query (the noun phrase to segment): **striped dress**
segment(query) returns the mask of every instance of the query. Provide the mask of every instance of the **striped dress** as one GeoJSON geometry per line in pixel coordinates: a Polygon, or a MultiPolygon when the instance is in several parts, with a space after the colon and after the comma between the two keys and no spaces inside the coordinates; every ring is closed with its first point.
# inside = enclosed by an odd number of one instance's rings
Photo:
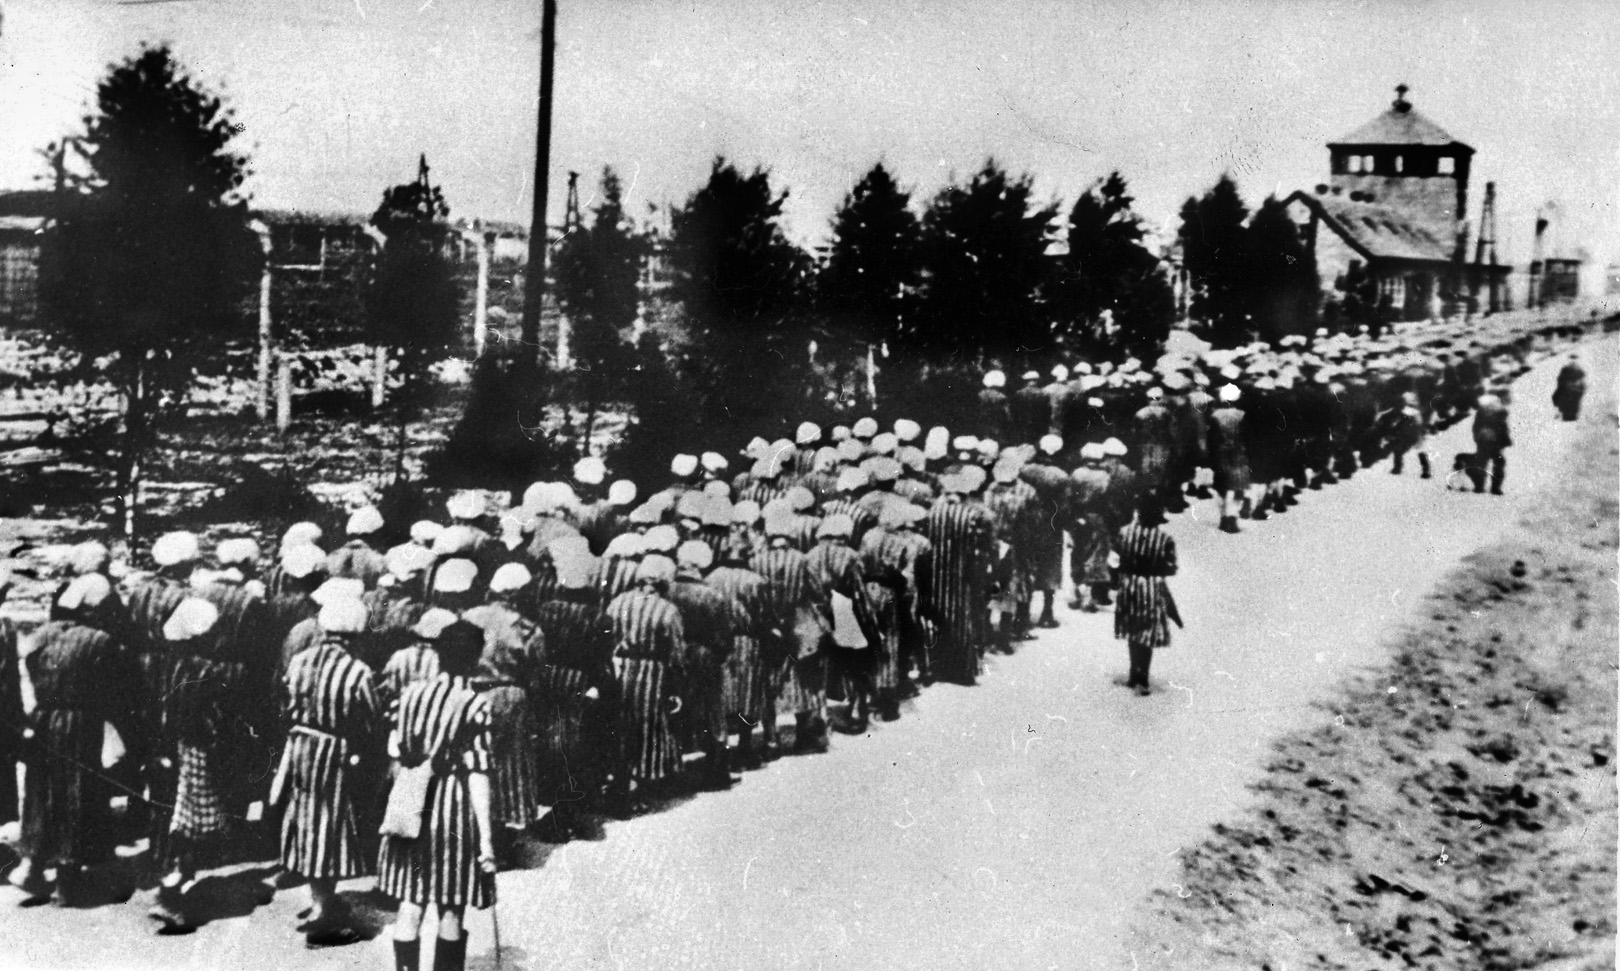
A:
{"type": "Polygon", "coordinates": [[[702,580],[681,576],[670,587],[669,598],[680,612],[686,649],[685,655],[678,659],[683,673],[681,719],[689,727],[687,733],[694,742],[725,738],[724,663],[733,648],[732,607],[727,596],[702,580]]]}
{"type": "Polygon", "coordinates": [[[410,685],[433,680],[441,671],[437,652],[431,643],[418,640],[394,652],[378,675],[376,690],[377,700],[380,710],[390,713],[394,711],[401,696],[410,685]]]}
{"type": "Polygon", "coordinates": [[[823,518],[839,514],[848,515],[855,525],[851,542],[858,546],[865,533],[876,526],[878,521],[878,509],[873,504],[848,497],[839,497],[822,502],[820,509],[823,518]]]}
{"type": "Polygon", "coordinates": [[[1002,586],[998,601],[1003,610],[1012,610],[1020,603],[1029,601],[1032,586],[1030,549],[1033,539],[1037,497],[1034,488],[1021,479],[1008,483],[993,482],[985,494],[985,504],[992,514],[997,542],[1006,544],[1006,552],[998,557],[997,578],[1002,586]]]}
{"type": "Polygon", "coordinates": [[[544,648],[544,635],[538,626],[503,603],[490,603],[464,611],[463,619],[483,629],[485,636],[484,648],[473,687],[488,699],[492,719],[491,746],[492,821],[496,825],[525,827],[539,817],[539,802],[535,773],[535,727],[527,689],[534,679],[535,658],[544,648]]]}
{"type": "Polygon", "coordinates": [[[1038,591],[1055,591],[1063,585],[1064,531],[1072,522],[1074,481],[1057,466],[1039,461],[1025,466],[1020,473],[1021,478],[1033,488],[1036,495],[1032,510],[1030,544],[1028,556],[1032,589],[1038,591]]]}
{"type": "Polygon", "coordinates": [[[101,771],[104,724],[111,721],[132,746],[139,741],[133,723],[139,696],[126,687],[139,676],[134,659],[107,633],[72,619],[50,620],[36,632],[35,650],[27,656],[26,665],[35,696],[35,709],[28,723],[35,733],[35,743],[27,748],[21,851],[43,867],[62,862],[93,863],[110,855],[116,840],[107,808],[112,794],[101,771]]]}
{"type": "Polygon", "coordinates": [[[681,756],[669,723],[668,700],[679,693],[679,672],[674,665],[686,652],[682,622],[678,609],[664,597],[641,588],[617,596],[606,610],[615,645],[614,663],[619,683],[619,731],[629,778],[641,785],[659,782],[678,774],[681,756]]]}
{"type": "Polygon", "coordinates": [[[1168,647],[1171,640],[1169,625],[1170,597],[1165,578],[1176,574],[1178,568],[1175,541],[1160,529],[1133,523],[1120,530],[1117,541],[1119,585],[1115,610],[1115,637],[1148,647],[1168,647]]]}
{"type": "Polygon", "coordinates": [[[988,640],[988,586],[995,561],[994,524],[983,504],[948,494],[933,506],[926,521],[926,535],[933,547],[931,578],[932,601],[927,610],[939,626],[930,661],[932,673],[937,679],[972,685],[979,672],[981,654],[988,640]]]}
{"type": "MultiPolygon", "coordinates": [[[[827,606],[818,599],[819,589],[810,571],[807,555],[792,547],[771,547],[758,552],[749,567],[766,581],[767,626],[783,632],[783,639],[774,643],[769,639],[763,646],[768,698],[782,698],[783,706],[796,713],[819,712],[825,703],[825,660],[820,650],[821,641],[827,629],[827,606]]],[[[774,717],[774,712],[767,710],[766,717],[774,717]]]]}
{"type": "Polygon", "coordinates": [[[536,659],[531,695],[536,727],[536,783],[540,801],[548,806],[589,796],[602,781],[609,766],[619,762],[612,754],[617,743],[610,714],[615,711],[617,680],[613,665],[614,638],[596,605],[594,591],[562,589],[538,608],[536,621],[544,633],[544,647],[536,659]],[[585,696],[593,686],[600,696],[594,701],[585,696]]]}
{"type": "Polygon", "coordinates": [[[364,592],[361,599],[368,609],[367,632],[355,642],[355,656],[375,670],[383,668],[394,653],[412,642],[411,630],[426,609],[418,597],[402,594],[395,588],[380,588],[364,592]]]}
{"type": "Polygon", "coordinates": [[[901,657],[902,636],[908,624],[915,625],[916,546],[911,541],[916,535],[890,531],[879,527],[868,532],[861,542],[861,553],[869,600],[881,634],[874,686],[880,692],[892,691],[899,687],[902,674],[901,657]]]}
{"type": "Polygon", "coordinates": [[[1218,491],[1242,493],[1248,489],[1251,479],[1247,450],[1243,436],[1245,413],[1241,408],[1224,403],[1210,414],[1207,450],[1214,473],[1214,485],[1218,491]]]}
{"type": "Polygon", "coordinates": [[[599,567],[599,602],[607,605],[620,595],[634,589],[636,584],[635,575],[639,565],[639,559],[615,556],[603,559],[599,567]]]}
{"type": "Polygon", "coordinates": [[[280,754],[279,647],[273,639],[268,606],[261,597],[235,584],[212,583],[195,592],[215,605],[220,614],[213,630],[219,658],[240,665],[242,679],[227,709],[219,741],[219,763],[227,769],[223,773],[228,807],[232,813],[245,814],[249,802],[263,797],[264,781],[273,775],[280,754]]]}
{"type": "Polygon", "coordinates": [[[705,579],[708,584],[727,598],[731,615],[732,649],[725,662],[722,707],[727,715],[738,716],[750,724],[756,723],[766,709],[766,681],[761,652],[762,640],[767,628],[766,581],[761,575],[740,565],[729,564],[714,568],[705,579]]]}
{"type": "Polygon", "coordinates": [[[289,731],[285,751],[287,798],[281,829],[280,860],[286,870],[310,878],[341,879],[370,873],[370,858],[363,848],[360,832],[377,786],[369,764],[374,762],[373,731],[379,717],[370,668],[347,653],[341,641],[327,640],[295,658],[286,676],[286,709],[289,731]],[[358,766],[349,764],[355,756],[361,760],[358,766]]]}
{"type": "Polygon", "coordinates": [[[481,873],[478,863],[481,841],[468,783],[469,774],[490,772],[491,716],[487,700],[470,689],[464,680],[442,673],[434,680],[409,686],[401,698],[394,717],[390,745],[404,765],[418,765],[431,757],[435,767],[426,796],[421,833],[414,839],[384,836],[378,864],[378,889],[401,902],[428,905],[486,908],[495,902],[495,882],[481,873]]]}

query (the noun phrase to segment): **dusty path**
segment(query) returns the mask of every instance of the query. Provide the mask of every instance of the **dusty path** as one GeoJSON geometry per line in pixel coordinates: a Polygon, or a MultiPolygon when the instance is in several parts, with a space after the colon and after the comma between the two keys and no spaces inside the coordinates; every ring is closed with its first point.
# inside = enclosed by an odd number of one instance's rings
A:
{"type": "MultiPolygon", "coordinates": [[[[1291,512],[1232,537],[1216,532],[1208,503],[1173,523],[1184,571],[1173,586],[1190,628],[1155,659],[1155,695],[1141,700],[1122,688],[1125,648],[1112,640],[1109,614],[1063,616],[1063,627],[998,660],[976,689],[934,686],[897,721],[858,739],[838,738],[829,755],[780,760],[727,793],[704,795],[658,814],[608,826],[605,841],[562,846],[539,869],[502,875],[500,916],[507,968],[718,969],[1132,968],[1128,928],[1149,892],[1172,886],[1180,870],[1176,855],[1245,804],[1273,737],[1323,716],[1311,703],[1326,696],[1349,666],[1382,660],[1381,640],[1460,557],[1494,539],[1562,468],[1573,430],[1554,422],[1547,401],[1556,364],[1544,363],[1518,383],[1507,498],[1444,491],[1441,482],[1389,476],[1386,464],[1307,498],[1291,512]]],[[[135,905],[80,913],[45,909],[0,914],[0,954],[25,954],[25,963],[213,967],[387,967],[392,959],[385,941],[310,955],[289,928],[303,892],[294,890],[249,918],[218,921],[185,940],[154,939],[135,905]]],[[[474,917],[471,966],[491,968],[489,915],[474,917]]],[[[1613,339],[1588,351],[1594,382],[1614,380],[1613,339]]],[[[1465,427],[1430,440],[1438,469],[1465,446],[1465,427]]]]}

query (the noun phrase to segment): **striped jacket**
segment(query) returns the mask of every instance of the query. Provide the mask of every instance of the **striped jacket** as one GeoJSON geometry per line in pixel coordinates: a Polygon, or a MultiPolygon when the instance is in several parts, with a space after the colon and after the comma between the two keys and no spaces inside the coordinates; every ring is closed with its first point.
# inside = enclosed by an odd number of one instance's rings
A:
{"type": "Polygon", "coordinates": [[[606,613],[613,633],[616,657],[655,661],[667,664],[677,663],[686,653],[685,636],[681,616],[675,605],[663,597],[646,590],[636,589],[620,595],[609,604],[606,613]]]}

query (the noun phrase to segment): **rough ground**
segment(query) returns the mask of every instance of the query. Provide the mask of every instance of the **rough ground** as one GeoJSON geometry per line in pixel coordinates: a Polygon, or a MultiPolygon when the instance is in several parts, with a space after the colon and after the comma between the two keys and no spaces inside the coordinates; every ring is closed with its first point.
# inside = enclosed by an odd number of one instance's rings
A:
{"type": "Polygon", "coordinates": [[[1146,968],[1482,969],[1615,967],[1616,813],[1615,803],[1617,471],[1611,379],[1594,389],[1567,472],[1524,516],[1508,538],[1470,556],[1425,600],[1419,617],[1400,637],[1392,666],[1357,675],[1339,698],[1323,706],[1323,725],[1282,739],[1272,752],[1254,807],[1185,855],[1179,891],[1158,894],[1135,951],[1146,968]]]}

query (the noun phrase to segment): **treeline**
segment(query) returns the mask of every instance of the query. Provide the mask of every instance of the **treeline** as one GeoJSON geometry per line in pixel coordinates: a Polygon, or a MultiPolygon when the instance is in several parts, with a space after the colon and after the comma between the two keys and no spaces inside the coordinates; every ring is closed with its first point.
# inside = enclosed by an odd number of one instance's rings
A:
{"type": "MultiPolygon", "coordinates": [[[[1056,359],[1156,359],[1178,315],[1172,264],[1157,251],[1122,174],[1115,172],[1086,189],[1066,212],[1058,202],[1036,198],[1031,175],[1010,173],[994,161],[921,201],[881,162],[865,174],[833,213],[826,249],[815,255],[790,240],[781,221],[787,194],[761,166],[747,171],[719,157],[704,185],[671,211],[659,267],[669,281],[658,326],[633,347],[626,339],[644,296],[637,276],[655,241],[626,215],[615,172],[604,170],[596,207],[554,254],[555,294],[573,329],[573,350],[588,415],[603,401],[627,401],[634,415],[625,464],[654,469],[673,451],[724,447],[800,419],[831,421],[860,412],[953,415],[970,406],[986,368],[1045,370],[1056,359]]],[[[1318,325],[1318,281],[1310,254],[1280,201],[1270,197],[1252,216],[1229,178],[1184,205],[1178,242],[1193,330],[1219,347],[1272,339],[1318,325]]]]}

